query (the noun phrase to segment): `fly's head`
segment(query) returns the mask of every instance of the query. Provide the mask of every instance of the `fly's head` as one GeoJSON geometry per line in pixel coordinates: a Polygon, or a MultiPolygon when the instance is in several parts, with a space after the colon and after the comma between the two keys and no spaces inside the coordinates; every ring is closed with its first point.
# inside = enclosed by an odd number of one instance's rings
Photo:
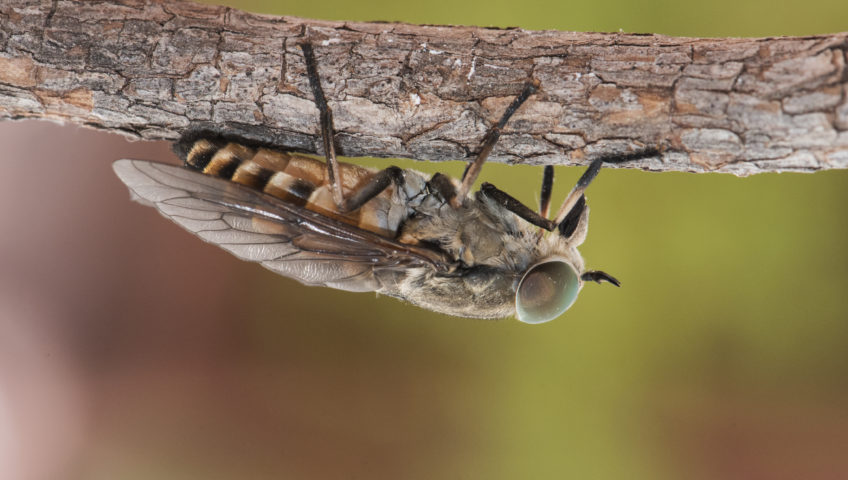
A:
{"type": "Polygon", "coordinates": [[[537,235],[536,256],[524,271],[515,289],[515,308],[516,316],[521,322],[533,324],[547,322],[560,316],[574,304],[585,281],[606,282],[619,286],[619,282],[613,277],[601,271],[587,271],[577,248],[585,240],[588,228],[588,208],[585,197],[581,195],[558,225],[550,232],[539,231],[537,235]]]}
{"type": "Polygon", "coordinates": [[[579,231],[575,228],[570,235],[566,235],[559,229],[546,233],[536,233],[537,243],[534,249],[535,254],[518,281],[515,290],[515,314],[519,321],[532,324],[548,322],[562,315],[576,300],[583,285],[582,274],[584,270],[584,262],[576,247],[585,239],[588,219],[588,209],[585,205],[578,221],[579,231]]]}

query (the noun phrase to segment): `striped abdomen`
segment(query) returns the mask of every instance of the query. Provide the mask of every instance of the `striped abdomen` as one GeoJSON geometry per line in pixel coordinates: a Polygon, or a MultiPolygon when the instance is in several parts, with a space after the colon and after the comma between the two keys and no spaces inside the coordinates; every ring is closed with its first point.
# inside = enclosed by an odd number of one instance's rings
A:
{"type": "MultiPolygon", "coordinates": [[[[388,189],[355,211],[343,214],[339,213],[333,200],[331,187],[328,182],[326,164],[322,161],[290,153],[263,148],[251,148],[237,143],[200,139],[193,143],[183,160],[187,166],[207,174],[227,179],[273,196],[285,201],[379,234],[393,237],[404,214],[397,210],[404,207],[392,201],[393,186],[388,189]]],[[[376,172],[366,168],[340,162],[340,173],[343,189],[346,195],[355,190],[367,181],[376,172]]]]}

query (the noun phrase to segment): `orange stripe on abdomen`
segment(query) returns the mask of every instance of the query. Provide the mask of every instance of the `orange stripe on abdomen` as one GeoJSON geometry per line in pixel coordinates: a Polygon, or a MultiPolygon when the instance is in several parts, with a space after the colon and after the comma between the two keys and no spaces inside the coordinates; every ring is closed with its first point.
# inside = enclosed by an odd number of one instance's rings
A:
{"type": "MultiPolygon", "coordinates": [[[[332,197],[331,187],[327,182],[326,163],[312,158],[264,148],[253,149],[236,143],[226,143],[209,139],[201,139],[196,141],[186,156],[185,165],[209,175],[220,177],[270,195],[279,199],[369,231],[390,235],[387,217],[388,205],[391,188],[352,213],[340,214],[332,197]]],[[[367,182],[374,172],[368,169],[349,164],[341,164],[341,174],[344,190],[349,192],[367,182]]]]}

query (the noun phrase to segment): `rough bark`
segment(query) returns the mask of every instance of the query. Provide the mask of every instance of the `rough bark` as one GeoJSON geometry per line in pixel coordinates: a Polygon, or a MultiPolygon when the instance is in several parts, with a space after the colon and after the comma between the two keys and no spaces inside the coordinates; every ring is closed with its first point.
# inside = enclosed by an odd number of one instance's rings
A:
{"type": "Polygon", "coordinates": [[[299,42],[314,44],[322,82],[335,117],[338,151],[347,156],[409,157],[424,160],[469,159],[480,147],[482,136],[528,79],[539,79],[542,88],[512,118],[492,155],[493,160],[534,164],[575,164],[600,155],[659,149],[660,155],[624,165],[656,171],[727,172],[742,175],[767,171],[809,171],[848,167],[848,33],[793,38],[711,39],[613,33],[589,33],[376,23],[334,22],[251,14],[229,8],[163,0],[58,1],[6,0],[0,7],[0,116],[7,118],[44,118],[70,121],[146,139],[173,139],[193,124],[238,131],[302,151],[320,152],[318,117],[308,85],[299,42]]]}

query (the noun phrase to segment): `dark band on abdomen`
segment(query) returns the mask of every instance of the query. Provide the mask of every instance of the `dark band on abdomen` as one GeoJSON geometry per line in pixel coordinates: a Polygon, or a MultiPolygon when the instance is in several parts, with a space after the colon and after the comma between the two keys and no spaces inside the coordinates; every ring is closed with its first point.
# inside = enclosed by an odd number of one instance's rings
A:
{"type": "Polygon", "coordinates": [[[204,170],[204,173],[226,179],[231,179],[243,161],[235,157],[218,159],[214,158],[204,170]]]}
{"type": "Polygon", "coordinates": [[[185,165],[194,169],[201,171],[205,169],[215,154],[223,145],[217,145],[210,141],[204,139],[196,141],[187,154],[184,160],[185,165]]]}
{"type": "Polygon", "coordinates": [[[396,228],[387,217],[388,213],[384,203],[374,200],[351,212],[339,213],[332,196],[332,192],[326,179],[325,168],[322,162],[304,157],[292,156],[286,153],[264,148],[254,148],[233,142],[203,138],[195,141],[186,151],[184,161],[187,167],[211,176],[215,176],[269,195],[295,206],[303,207],[363,229],[389,235],[394,233],[396,228]]]}
{"type": "Polygon", "coordinates": [[[316,186],[309,182],[300,178],[296,178],[289,187],[290,194],[298,198],[303,199],[304,202],[308,201],[310,197],[315,190],[316,186]]]}
{"type": "Polygon", "coordinates": [[[249,147],[233,143],[218,145],[206,139],[201,139],[196,142],[186,156],[185,163],[191,168],[199,170],[205,174],[220,177],[268,194],[298,206],[305,206],[317,187],[312,183],[306,180],[292,176],[284,172],[278,172],[262,166],[251,160],[257,152],[249,147]]]}

